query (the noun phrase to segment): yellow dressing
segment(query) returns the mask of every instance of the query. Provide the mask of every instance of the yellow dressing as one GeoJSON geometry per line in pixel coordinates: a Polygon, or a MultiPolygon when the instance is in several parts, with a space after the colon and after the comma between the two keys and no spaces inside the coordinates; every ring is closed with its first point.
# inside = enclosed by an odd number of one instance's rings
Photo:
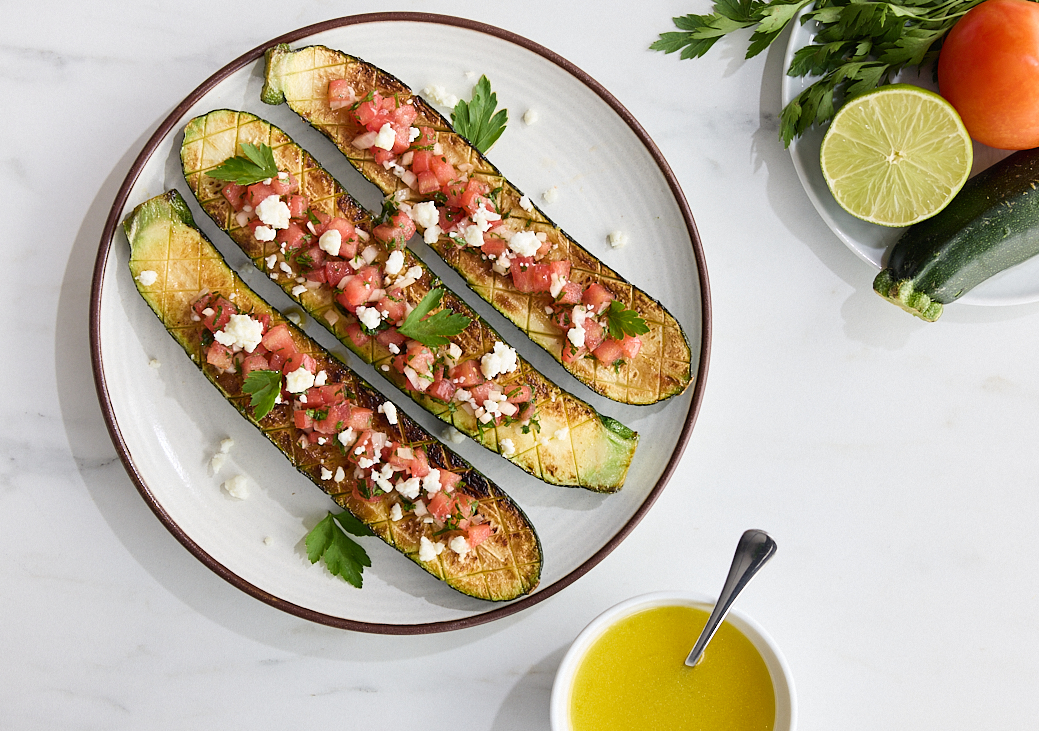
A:
{"type": "Polygon", "coordinates": [[[775,719],[775,692],[766,664],[749,639],[727,622],[721,625],[695,669],[683,663],[708,618],[707,611],[685,606],[665,606],[644,610],[624,618],[609,627],[582,658],[574,678],[570,699],[570,718],[573,731],[772,731],[775,719]]]}

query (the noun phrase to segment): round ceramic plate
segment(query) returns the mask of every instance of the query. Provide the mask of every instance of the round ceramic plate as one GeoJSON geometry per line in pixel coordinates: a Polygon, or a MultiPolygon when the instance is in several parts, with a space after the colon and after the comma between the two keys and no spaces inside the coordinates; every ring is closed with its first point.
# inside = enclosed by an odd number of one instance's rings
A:
{"type": "MultiPolygon", "coordinates": [[[[688,439],[703,394],[710,340],[709,294],[702,251],[684,195],[657,148],[630,114],[602,87],[559,56],[527,40],[489,26],[442,16],[394,13],[351,17],[301,29],[255,49],[216,73],[174,110],[147,144],[121,188],[108,219],[95,268],[91,320],[95,378],[110,432],[133,481],[165,526],[201,561],[240,589],[286,611],[329,625],[372,632],[417,633],[453,629],[504,617],[557,592],[594,566],[630,532],[664,487],[688,439]],[[480,74],[487,74],[512,121],[488,157],[521,189],[534,196],[556,185],[558,202],[544,206],[548,215],[612,267],[662,301],[685,327],[700,376],[685,394],[650,407],[625,406],[596,396],[459,283],[460,279],[433,255],[419,254],[530,360],[555,381],[642,434],[624,490],[609,496],[546,485],[468,439],[454,449],[507,491],[530,516],[543,544],[544,568],[540,585],[532,595],[504,605],[480,601],[454,592],[374,537],[361,539],[373,562],[359,591],[308,560],[303,537],[335,504],[303,476],[218,394],[178,347],[137,293],[127,269],[128,247],[119,224],[134,206],[173,187],[195,204],[180,172],[179,151],[184,123],[198,114],[225,107],[252,111],[286,130],[367,206],[378,209],[382,197],[347,164],[338,151],[285,107],[260,103],[264,49],[282,41],[295,46],[323,44],[380,65],[418,91],[434,83],[466,99],[480,74]],[[250,497],[238,501],[221,490],[221,482],[236,473],[247,477],[250,497]],[[228,435],[235,441],[226,464],[217,476],[208,472],[208,461],[228,435]],[[625,231],[631,243],[614,251],[605,242],[612,230],[625,231]],[[527,109],[537,110],[539,122],[527,126],[519,120],[527,109]]],[[[248,262],[238,248],[194,206],[196,221],[248,283],[276,307],[291,309],[292,302],[248,262]]],[[[309,320],[304,328],[437,436],[445,426],[399,393],[309,320]]]]}
{"type": "MultiPolygon", "coordinates": [[[[789,148],[796,171],[808,196],[821,217],[842,242],[862,259],[880,269],[888,251],[905,229],[884,227],[865,222],[850,215],[837,204],[829,191],[822,174],[819,161],[820,148],[825,129],[813,126],[800,138],[793,141],[789,148]]],[[[957,302],[979,305],[1012,305],[1039,301],[1039,258],[1034,258],[985,280],[957,302]]],[[[784,107],[816,79],[810,77],[792,77],[785,74],[796,50],[811,43],[815,28],[814,21],[801,26],[800,15],[791,23],[793,28],[787,47],[783,66],[782,89],[782,103],[784,107]]],[[[1010,153],[974,143],[974,175],[1010,153]]],[[[933,90],[937,89],[929,68],[920,73],[906,72],[896,80],[933,90]]]]}

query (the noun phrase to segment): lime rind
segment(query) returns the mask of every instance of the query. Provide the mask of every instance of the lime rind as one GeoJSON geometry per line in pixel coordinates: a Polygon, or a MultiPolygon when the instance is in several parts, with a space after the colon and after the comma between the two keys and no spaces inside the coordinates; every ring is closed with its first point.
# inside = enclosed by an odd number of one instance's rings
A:
{"type": "Polygon", "coordinates": [[[954,198],[968,178],[973,160],[973,149],[969,134],[952,106],[937,94],[914,86],[897,84],[883,87],[847,101],[833,119],[821,145],[820,162],[824,178],[835,199],[844,210],[860,219],[885,226],[898,227],[908,226],[935,215],[954,198]]]}

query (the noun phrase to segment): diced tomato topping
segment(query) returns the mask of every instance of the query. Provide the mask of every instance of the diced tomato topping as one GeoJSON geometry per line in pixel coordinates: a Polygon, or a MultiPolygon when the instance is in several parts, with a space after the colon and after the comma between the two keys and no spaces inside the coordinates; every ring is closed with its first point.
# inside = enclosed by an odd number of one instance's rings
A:
{"type": "Polygon", "coordinates": [[[507,248],[506,242],[502,239],[489,237],[485,235],[483,244],[480,250],[489,257],[497,259],[504,253],[507,248]]]}
{"type": "Polygon", "coordinates": [[[407,213],[399,211],[389,221],[374,228],[372,234],[376,240],[392,248],[403,248],[416,231],[415,224],[407,213]]]}
{"type": "Polygon", "coordinates": [[[520,292],[534,293],[549,292],[551,288],[551,269],[549,264],[541,263],[517,267],[515,261],[510,268],[514,285],[520,292]]]}
{"type": "Polygon", "coordinates": [[[589,351],[593,351],[602,343],[605,336],[604,329],[602,325],[595,321],[590,319],[586,319],[583,324],[583,328],[585,332],[585,349],[589,351]]]}
{"type": "Polygon", "coordinates": [[[415,150],[412,157],[411,170],[418,175],[425,172],[431,172],[430,161],[434,154],[427,150],[415,150]]]}
{"type": "Polygon", "coordinates": [[[359,124],[367,128],[370,123],[374,120],[380,111],[379,106],[381,102],[381,97],[377,94],[372,98],[374,99],[361,102],[353,113],[359,124]]]}
{"type": "Polygon", "coordinates": [[[489,538],[493,533],[493,526],[489,523],[483,523],[475,525],[470,525],[467,531],[466,539],[470,546],[474,548],[489,538]]]}
{"type": "Polygon", "coordinates": [[[317,365],[315,360],[309,354],[297,352],[287,358],[281,372],[288,374],[302,368],[315,375],[317,371],[317,365]]]}
{"type": "Polygon", "coordinates": [[[424,477],[428,475],[430,470],[426,453],[423,448],[417,448],[413,450],[413,458],[410,462],[408,469],[411,476],[416,477],[424,477]]]}
{"type": "Polygon", "coordinates": [[[206,354],[207,363],[220,370],[227,370],[233,368],[234,358],[234,354],[230,348],[218,342],[214,342],[209,347],[206,354]]]}
{"type": "Polygon", "coordinates": [[[364,332],[359,322],[352,322],[345,327],[346,333],[356,348],[363,348],[371,340],[371,336],[364,332]]]}
{"type": "Polygon", "coordinates": [[[439,378],[434,381],[425,392],[428,395],[446,403],[450,403],[456,390],[456,386],[448,379],[444,378],[439,378]]]}
{"type": "Polygon", "coordinates": [[[408,339],[396,330],[396,328],[390,327],[379,332],[376,336],[376,340],[384,347],[388,349],[391,344],[400,349],[408,339]]]}
{"type": "Polygon", "coordinates": [[[246,191],[246,187],[233,182],[228,182],[223,188],[221,192],[225,198],[235,211],[240,211],[245,204],[244,196],[246,191]]]}
{"type": "Polygon", "coordinates": [[[559,279],[565,281],[569,280],[571,268],[571,262],[568,260],[557,260],[557,261],[546,262],[550,278],[553,274],[559,279]]]}
{"type": "Polygon", "coordinates": [[[455,384],[464,388],[469,388],[483,383],[485,379],[481,371],[479,362],[474,359],[469,359],[450,368],[448,372],[448,376],[455,384]]]}
{"type": "Polygon", "coordinates": [[[286,177],[283,179],[280,175],[271,178],[270,187],[274,194],[281,196],[287,196],[298,191],[298,182],[294,176],[290,173],[285,173],[286,177]]]}
{"type": "Polygon", "coordinates": [[[469,179],[466,185],[465,189],[460,198],[461,207],[465,208],[470,215],[475,214],[478,209],[482,207],[483,199],[491,188],[487,183],[474,179],[469,179]]]}
{"type": "Polygon", "coordinates": [[[593,352],[596,358],[602,363],[607,366],[613,365],[623,355],[620,342],[611,338],[608,338],[600,344],[593,352]]]}
{"type": "Polygon", "coordinates": [[[375,307],[380,313],[384,313],[384,319],[389,322],[394,323],[398,322],[404,319],[407,305],[402,291],[398,288],[389,292],[376,303],[375,307]]]}
{"type": "Polygon", "coordinates": [[[290,222],[288,227],[277,231],[276,240],[279,244],[284,244],[287,250],[294,250],[303,248],[305,244],[304,237],[309,235],[307,231],[300,225],[296,222],[290,222]]]}
{"type": "Polygon", "coordinates": [[[268,370],[270,367],[267,357],[262,354],[254,353],[247,356],[242,362],[241,369],[243,377],[248,376],[249,373],[255,370],[268,370]]]}
{"type": "Polygon", "coordinates": [[[357,275],[359,279],[369,284],[371,289],[377,289],[382,287],[382,274],[379,268],[374,266],[366,266],[357,271],[357,275]]]}
{"type": "Polygon", "coordinates": [[[491,394],[501,390],[493,381],[488,381],[471,388],[471,398],[481,407],[484,402],[490,398],[491,394]]]}
{"type": "MultiPolygon", "coordinates": [[[[447,161],[446,157],[434,155],[430,157],[429,161],[430,171],[433,172],[441,186],[447,185],[457,177],[457,173],[451,163],[447,161]]],[[[464,190],[463,186],[457,193],[459,197],[464,190]]],[[[457,204],[453,207],[458,207],[457,204]]]]}
{"type": "Polygon", "coordinates": [[[340,250],[338,256],[344,259],[351,259],[356,256],[359,244],[359,240],[357,236],[354,224],[344,218],[339,217],[335,217],[327,221],[326,225],[321,229],[315,229],[321,234],[329,230],[336,230],[340,233],[341,241],[340,250]]]}
{"type": "Polygon", "coordinates": [[[621,343],[621,346],[624,357],[629,360],[634,359],[640,351],[642,344],[641,339],[637,336],[626,335],[621,343]]]}
{"type": "Polygon", "coordinates": [[[375,162],[380,165],[384,163],[389,162],[395,159],[395,155],[392,150],[385,150],[381,148],[373,147],[372,151],[375,162]]]}
{"type": "Polygon", "coordinates": [[[570,342],[568,338],[564,338],[562,353],[562,363],[570,363],[575,361],[582,357],[587,353],[587,349],[583,347],[577,348],[570,342]]]}
{"type": "Polygon", "coordinates": [[[352,406],[348,417],[344,423],[343,428],[350,428],[359,431],[371,428],[374,413],[372,409],[365,408],[356,406],[352,406]]]}
{"type": "Polygon", "coordinates": [[[503,388],[507,397],[507,401],[514,404],[523,403],[531,400],[533,393],[532,388],[526,384],[514,384],[503,388]]]}
{"type": "Polygon", "coordinates": [[[613,294],[601,284],[597,283],[592,283],[584,292],[582,298],[582,303],[596,314],[601,313],[603,310],[614,298],[613,294]]]}
{"type": "Polygon", "coordinates": [[[407,130],[417,117],[417,109],[411,104],[401,104],[395,108],[391,114],[391,118],[395,124],[399,125],[407,130]]]}
{"type": "Polygon", "coordinates": [[[261,182],[248,186],[246,194],[246,202],[255,209],[263,201],[269,196],[274,194],[272,187],[261,182]]]}
{"type": "Polygon", "coordinates": [[[302,218],[307,210],[309,204],[308,197],[294,194],[288,196],[287,203],[289,210],[290,218],[302,218]]]}
{"type": "Polygon", "coordinates": [[[329,82],[328,93],[328,98],[329,106],[334,110],[353,104],[356,99],[354,89],[347,79],[334,79],[329,82]]]}
{"type": "Polygon", "coordinates": [[[420,194],[425,195],[438,191],[441,186],[435,174],[428,170],[417,173],[416,189],[420,194]]]}
{"type": "Polygon", "coordinates": [[[288,326],[283,323],[272,327],[263,337],[261,343],[266,350],[272,353],[277,353],[286,358],[297,351],[288,326]]]}
{"type": "Polygon", "coordinates": [[[419,374],[429,374],[435,358],[433,353],[430,348],[416,341],[411,341],[408,345],[407,357],[406,360],[407,364],[419,374]]]}
{"type": "Polygon", "coordinates": [[[556,303],[562,305],[573,305],[581,303],[583,294],[582,286],[577,282],[569,281],[563,287],[556,299],[556,303]]]}
{"type": "Polygon", "coordinates": [[[416,151],[424,151],[424,148],[432,148],[436,142],[436,134],[430,127],[420,127],[420,135],[417,139],[413,141],[412,146],[416,151]]]}
{"type": "Polygon", "coordinates": [[[354,273],[354,269],[348,262],[331,259],[327,259],[325,265],[325,280],[328,285],[333,288],[338,287],[343,278],[348,276],[354,273]]]}
{"type": "Polygon", "coordinates": [[[373,290],[373,280],[381,280],[377,269],[370,267],[364,267],[351,279],[347,282],[342,293],[336,296],[336,300],[352,313],[360,305],[366,303],[373,290]],[[374,270],[374,278],[372,272],[368,270],[374,270]]]}
{"type": "MultiPolygon", "coordinates": [[[[327,405],[327,413],[324,419],[316,420],[314,426],[315,431],[325,434],[333,434],[345,428],[345,424],[349,420],[352,410],[350,405],[344,401],[327,405]]],[[[310,406],[310,395],[308,391],[308,406],[310,406]]]]}
{"type": "Polygon", "coordinates": [[[201,318],[204,325],[212,332],[223,329],[233,314],[237,314],[237,308],[228,300],[221,296],[210,293],[196,300],[192,307],[196,314],[201,318]],[[211,310],[210,314],[206,314],[206,310],[211,310]]]}
{"type": "Polygon", "coordinates": [[[317,219],[317,223],[313,223],[316,235],[319,236],[324,232],[332,219],[329,215],[321,211],[310,210],[308,221],[311,215],[312,216],[317,219]]]}
{"type": "Polygon", "coordinates": [[[432,497],[429,501],[427,508],[434,518],[442,523],[452,514],[454,507],[454,499],[441,490],[432,497]]]}
{"type": "Polygon", "coordinates": [[[293,412],[294,425],[297,429],[309,431],[313,429],[314,421],[310,414],[309,415],[305,409],[298,409],[293,412]]]}
{"type": "Polygon", "coordinates": [[[462,479],[461,475],[444,469],[439,469],[439,480],[442,490],[449,493],[454,491],[456,486],[462,479]]]}

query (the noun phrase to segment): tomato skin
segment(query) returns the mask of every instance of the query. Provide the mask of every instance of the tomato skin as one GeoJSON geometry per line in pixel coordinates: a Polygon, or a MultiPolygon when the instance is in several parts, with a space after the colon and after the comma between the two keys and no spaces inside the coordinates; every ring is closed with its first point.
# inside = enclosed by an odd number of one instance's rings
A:
{"type": "Polygon", "coordinates": [[[938,64],[939,92],[956,109],[973,139],[994,148],[1012,150],[1028,149],[1039,146],[1039,3],[1028,0],[987,0],[968,12],[951,30],[944,41],[938,64]]]}

